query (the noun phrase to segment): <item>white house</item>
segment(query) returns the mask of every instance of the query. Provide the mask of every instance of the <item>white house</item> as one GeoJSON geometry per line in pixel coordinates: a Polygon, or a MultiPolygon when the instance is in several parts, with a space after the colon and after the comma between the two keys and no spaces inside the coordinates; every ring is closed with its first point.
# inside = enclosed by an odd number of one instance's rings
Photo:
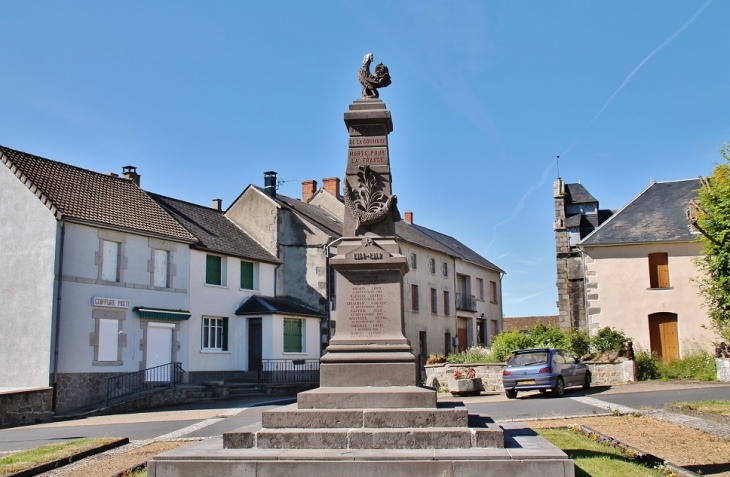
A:
{"type": "Polygon", "coordinates": [[[0,367],[0,387],[9,388],[53,386],[56,413],[78,408],[103,400],[106,396],[106,379],[110,376],[178,361],[186,365],[187,343],[181,337],[186,334],[189,303],[189,247],[196,239],[139,188],[139,178],[134,167],[125,167],[125,178],[97,173],[0,146],[0,157],[5,167],[0,167],[0,216],[3,221],[0,239],[0,294],[4,300],[0,315],[6,331],[0,337],[0,361],[17,365],[0,367]]]}
{"type": "MultiPolygon", "coordinates": [[[[191,246],[190,300],[191,300],[188,342],[189,349],[188,368],[191,382],[226,379],[226,371],[257,371],[262,360],[289,359],[310,359],[319,357],[319,328],[321,317],[316,311],[276,295],[276,270],[282,262],[223,213],[219,199],[214,200],[212,209],[176,199],[151,194],[149,195],[199,240],[191,246]],[[288,341],[283,340],[285,333],[292,338],[288,341]]],[[[244,215],[242,220],[249,221],[244,215]]]]}

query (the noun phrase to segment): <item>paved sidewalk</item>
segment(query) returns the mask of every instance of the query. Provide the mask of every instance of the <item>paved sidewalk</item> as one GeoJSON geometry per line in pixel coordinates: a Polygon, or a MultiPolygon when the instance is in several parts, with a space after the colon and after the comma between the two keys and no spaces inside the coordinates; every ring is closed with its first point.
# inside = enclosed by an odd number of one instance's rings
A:
{"type": "MultiPolygon", "coordinates": [[[[214,417],[209,417],[201,421],[165,434],[149,439],[134,440],[128,444],[84,459],[60,468],[40,474],[41,477],[67,477],[84,475],[83,469],[89,466],[93,466],[99,462],[150,444],[155,442],[168,441],[197,441],[205,439],[205,437],[186,437],[193,433],[236,415],[251,407],[269,404],[277,404],[290,401],[291,398],[270,398],[265,399],[251,400],[226,409],[219,408],[206,410],[172,411],[170,416],[175,418],[172,414],[177,413],[186,414],[182,419],[178,415],[177,420],[186,420],[195,415],[202,416],[209,415],[211,411],[215,413],[214,417]]],[[[117,415],[103,416],[109,422],[115,422],[120,420],[129,419],[129,415],[117,415]]],[[[146,420],[143,414],[133,414],[139,419],[146,420]]],[[[63,426],[63,422],[50,424],[52,426],[63,426]]]]}

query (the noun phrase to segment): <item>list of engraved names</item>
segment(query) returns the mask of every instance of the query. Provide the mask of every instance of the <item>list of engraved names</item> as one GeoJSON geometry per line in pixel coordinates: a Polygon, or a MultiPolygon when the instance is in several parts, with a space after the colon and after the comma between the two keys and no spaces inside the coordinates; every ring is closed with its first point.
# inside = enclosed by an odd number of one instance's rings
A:
{"type": "Polygon", "coordinates": [[[350,311],[351,333],[352,337],[365,338],[379,337],[383,335],[386,319],[386,302],[382,285],[374,284],[376,285],[357,285],[353,286],[347,305],[350,311]]]}

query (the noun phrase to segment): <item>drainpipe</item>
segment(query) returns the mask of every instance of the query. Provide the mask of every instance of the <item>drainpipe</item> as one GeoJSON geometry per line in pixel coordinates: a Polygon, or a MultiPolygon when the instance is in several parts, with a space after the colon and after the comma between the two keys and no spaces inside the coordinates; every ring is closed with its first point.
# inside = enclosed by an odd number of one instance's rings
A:
{"type": "Polygon", "coordinates": [[[53,372],[53,385],[52,410],[56,411],[57,399],[58,365],[59,357],[60,326],[61,308],[61,299],[62,278],[65,230],[65,222],[62,218],[60,225],[61,229],[58,248],[59,249],[58,270],[58,280],[56,286],[56,320],[54,334],[54,349],[53,372]]]}
{"type": "Polygon", "coordinates": [[[326,261],[325,271],[326,277],[326,316],[327,328],[328,344],[331,339],[331,298],[330,267],[330,247],[342,241],[343,237],[341,237],[329,243],[324,246],[325,255],[326,261]]]}
{"type": "MultiPolygon", "coordinates": [[[[503,308],[503,294],[502,281],[505,274],[504,272],[499,272],[499,299],[500,311],[499,317],[500,317],[499,321],[499,325],[497,330],[497,334],[501,333],[503,329],[503,321],[504,317],[503,308]]],[[[493,336],[492,342],[494,338],[493,336]]]]}
{"type": "Polygon", "coordinates": [[[454,354],[458,351],[458,344],[456,349],[454,349],[454,338],[456,338],[456,342],[458,342],[458,313],[456,304],[457,302],[457,282],[456,259],[452,255],[452,277],[454,286],[453,291],[453,297],[454,299],[452,303],[453,304],[454,320],[454,331],[455,335],[452,339],[451,347],[454,354]]]}

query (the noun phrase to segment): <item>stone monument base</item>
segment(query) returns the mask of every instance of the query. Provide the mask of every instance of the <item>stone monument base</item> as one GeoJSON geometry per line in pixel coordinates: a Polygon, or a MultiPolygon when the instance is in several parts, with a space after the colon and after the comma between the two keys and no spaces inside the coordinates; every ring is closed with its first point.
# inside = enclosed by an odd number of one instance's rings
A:
{"type": "Polygon", "coordinates": [[[157,456],[148,462],[148,476],[153,477],[297,477],[301,476],[414,477],[483,477],[507,475],[511,477],[574,477],[574,464],[565,453],[520,423],[511,423],[498,426],[504,433],[504,448],[495,447],[443,449],[316,449],[225,449],[221,438],[210,439],[172,450],[157,456]]]}

